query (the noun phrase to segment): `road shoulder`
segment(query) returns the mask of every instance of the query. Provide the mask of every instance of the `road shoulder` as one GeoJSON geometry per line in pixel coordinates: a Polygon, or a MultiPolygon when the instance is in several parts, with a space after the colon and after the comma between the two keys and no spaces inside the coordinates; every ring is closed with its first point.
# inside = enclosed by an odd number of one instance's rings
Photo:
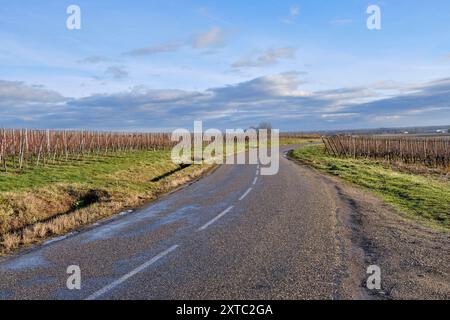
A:
{"type": "Polygon", "coordinates": [[[337,178],[322,173],[305,165],[296,162],[304,171],[317,176],[323,181],[336,204],[336,213],[339,226],[337,233],[337,239],[341,243],[342,253],[342,260],[345,265],[345,269],[341,284],[346,289],[342,292],[351,292],[350,288],[357,286],[364,289],[362,298],[389,299],[450,299],[449,267],[450,255],[450,233],[436,230],[400,216],[394,208],[370,192],[349,184],[337,178]],[[371,265],[376,265],[381,268],[382,276],[382,289],[373,291],[366,289],[366,268],[371,265]]]}

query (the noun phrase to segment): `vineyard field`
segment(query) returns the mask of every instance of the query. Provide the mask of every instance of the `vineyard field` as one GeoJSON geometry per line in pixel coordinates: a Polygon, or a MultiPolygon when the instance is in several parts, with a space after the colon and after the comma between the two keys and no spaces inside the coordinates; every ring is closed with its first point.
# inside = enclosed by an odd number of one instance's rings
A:
{"type": "Polygon", "coordinates": [[[450,138],[446,137],[439,138],[439,137],[420,138],[414,137],[388,137],[366,136],[326,136],[323,140],[327,153],[334,156],[345,157],[383,159],[391,162],[396,161],[400,161],[407,164],[419,164],[437,168],[448,168],[450,165],[450,138]]]}
{"type": "Polygon", "coordinates": [[[31,167],[36,167],[48,164],[55,164],[66,161],[76,159],[80,159],[88,155],[100,156],[118,152],[140,151],[147,150],[159,150],[171,148],[174,144],[169,133],[127,133],[84,131],[35,130],[19,129],[0,129],[0,170],[7,171],[11,169],[20,170],[31,167]]]}

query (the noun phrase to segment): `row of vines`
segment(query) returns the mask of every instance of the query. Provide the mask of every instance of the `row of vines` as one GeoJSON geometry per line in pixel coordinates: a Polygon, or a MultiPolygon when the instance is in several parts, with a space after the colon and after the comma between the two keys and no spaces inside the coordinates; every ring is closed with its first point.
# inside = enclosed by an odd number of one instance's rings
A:
{"type": "Polygon", "coordinates": [[[323,137],[323,141],[327,152],[333,156],[350,157],[361,157],[379,159],[383,159],[389,161],[401,161],[407,164],[421,164],[432,167],[444,167],[446,168],[450,166],[450,138],[441,137],[443,138],[434,137],[424,138],[401,137],[354,136],[339,135],[323,137]]]}
{"type": "Polygon", "coordinates": [[[97,156],[106,155],[116,152],[124,152],[140,150],[151,150],[166,149],[171,147],[175,144],[171,140],[170,134],[166,133],[127,133],[84,131],[40,130],[14,129],[0,129],[0,162],[1,170],[6,171],[10,168],[17,169],[22,169],[26,167],[34,167],[51,163],[53,164],[72,159],[80,159],[88,155],[93,155],[97,156]]]}

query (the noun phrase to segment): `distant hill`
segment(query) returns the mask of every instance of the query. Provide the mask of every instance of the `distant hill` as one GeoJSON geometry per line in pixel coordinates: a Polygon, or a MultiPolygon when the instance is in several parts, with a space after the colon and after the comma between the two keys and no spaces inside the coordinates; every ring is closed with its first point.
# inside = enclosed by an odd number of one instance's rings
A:
{"type": "Polygon", "coordinates": [[[387,134],[392,135],[392,134],[425,135],[437,135],[435,134],[444,135],[450,135],[448,131],[450,129],[450,125],[446,125],[442,126],[437,126],[415,127],[389,128],[366,129],[344,130],[335,130],[323,132],[321,133],[332,134],[357,134],[361,135],[365,134],[370,135],[383,135],[387,134]]]}

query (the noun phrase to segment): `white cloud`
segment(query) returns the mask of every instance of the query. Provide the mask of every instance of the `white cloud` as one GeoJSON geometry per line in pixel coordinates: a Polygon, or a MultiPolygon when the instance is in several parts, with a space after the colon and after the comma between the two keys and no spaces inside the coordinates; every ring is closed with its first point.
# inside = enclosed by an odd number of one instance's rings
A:
{"type": "Polygon", "coordinates": [[[224,46],[224,42],[226,35],[222,29],[218,27],[211,27],[208,31],[201,33],[196,34],[192,36],[192,47],[198,49],[203,49],[209,47],[217,47],[224,46]]]}
{"type": "Polygon", "coordinates": [[[128,78],[129,74],[129,73],[124,66],[111,66],[106,69],[105,74],[106,76],[114,79],[115,80],[122,80],[128,78]]]}
{"type": "Polygon", "coordinates": [[[403,117],[399,115],[387,115],[385,116],[375,116],[373,119],[374,122],[383,122],[381,123],[396,121],[400,120],[403,117]]]}
{"type": "Polygon", "coordinates": [[[122,54],[128,56],[150,56],[159,54],[166,53],[176,52],[180,50],[184,47],[190,47],[196,49],[216,49],[225,45],[225,40],[227,35],[226,32],[219,27],[211,27],[210,29],[204,32],[198,33],[191,35],[189,39],[181,42],[177,41],[171,41],[163,43],[145,47],[137,48],[124,53],[122,54]]]}
{"type": "Polygon", "coordinates": [[[175,42],[168,42],[166,43],[160,44],[152,46],[134,49],[124,54],[126,55],[135,56],[149,56],[158,54],[163,53],[175,52],[182,48],[182,44],[175,42]]]}
{"type": "Polygon", "coordinates": [[[106,62],[107,62],[110,60],[106,57],[97,55],[93,55],[93,56],[86,57],[85,59],[79,61],[79,63],[88,64],[96,64],[106,62]]]}
{"type": "Polygon", "coordinates": [[[206,120],[210,126],[221,128],[248,127],[263,121],[270,121],[276,127],[286,130],[306,130],[340,128],[361,128],[367,126],[412,126],[450,123],[450,81],[446,79],[423,84],[418,92],[400,95],[389,98],[373,98],[372,102],[359,103],[372,90],[367,88],[346,88],[308,93],[300,87],[305,83],[298,72],[286,72],[279,74],[269,75],[230,85],[213,88],[200,92],[168,89],[164,90],[156,90],[140,86],[126,91],[110,94],[96,94],[82,98],[65,98],[56,92],[40,87],[27,85],[21,82],[0,81],[0,126],[46,128],[85,128],[101,130],[151,130],[157,128],[191,127],[193,120],[206,120]],[[340,111],[330,110],[330,106],[340,105],[340,111]]]}
{"type": "Polygon", "coordinates": [[[354,21],[351,19],[347,19],[341,18],[343,19],[335,19],[330,21],[331,24],[336,25],[347,25],[352,23],[354,21]]]}
{"type": "Polygon", "coordinates": [[[14,104],[21,103],[53,103],[67,100],[63,96],[56,92],[51,90],[46,89],[41,86],[28,85],[22,82],[16,81],[10,81],[0,80],[0,103],[10,103],[14,104]]]}
{"type": "Polygon", "coordinates": [[[450,110],[450,106],[446,107],[425,107],[421,108],[413,109],[407,111],[406,114],[409,114],[414,115],[427,113],[441,111],[446,110],[450,110]]]}
{"type": "Polygon", "coordinates": [[[297,49],[290,47],[285,47],[281,48],[272,48],[265,51],[261,54],[255,57],[248,57],[242,58],[232,64],[232,68],[237,68],[260,67],[264,67],[274,65],[279,62],[279,60],[291,59],[291,60],[295,59],[297,49]]]}
{"type": "Polygon", "coordinates": [[[291,6],[289,10],[289,14],[288,16],[283,18],[282,21],[286,23],[291,24],[295,22],[298,18],[300,14],[300,7],[298,6],[291,6]]]}
{"type": "Polygon", "coordinates": [[[298,78],[299,74],[298,72],[287,72],[279,74],[256,78],[252,80],[225,87],[209,89],[211,92],[215,93],[216,97],[225,100],[246,100],[250,99],[255,100],[267,98],[286,97],[306,97],[310,95],[308,92],[298,90],[298,87],[305,82],[298,78]]]}
{"type": "Polygon", "coordinates": [[[322,113],[321,118],[329,120],[336,120],[347,119],[351,119],[356,117],[359,116],[359,113],[334,113],[332,114],[323,114],[322,113]]]}

